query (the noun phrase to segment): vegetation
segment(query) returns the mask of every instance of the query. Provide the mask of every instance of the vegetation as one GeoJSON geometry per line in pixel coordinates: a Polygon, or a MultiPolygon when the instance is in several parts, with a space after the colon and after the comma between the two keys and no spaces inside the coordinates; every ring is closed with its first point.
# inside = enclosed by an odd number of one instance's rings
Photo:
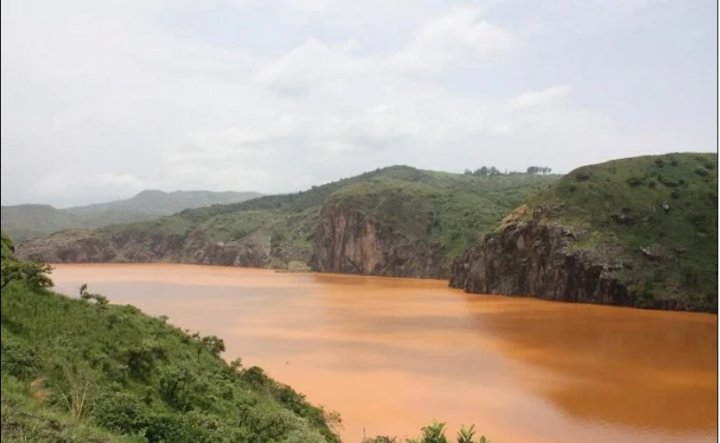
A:
{"type": "MultiPolygon", "coordinates": [[[[473,171],[467,168],[464,172],[464,175],[486,176],[507,175],[515,175],[522,174],[524,172],[514,171],[508,171],[502,172],[493,166],[487,167],[488,166],[483,166],[473,171]]],[[[536,166],[529,166],[523,174],[550,174],[552,172],[552,168],[548,167],[536,166]]]]}
{"type": "MultiPolygon", "coordinates": [[[[405,443],[450,443],[445,434],[445,423],[434,421],[432,425],[422,428],[422,437],[415,439],[407,439],[405,443]]],[[[456,439],[457,443],[491,443],[485,436],[480,436],[478,440],[474,439],[476,433],[474,424],[469,428],[463,426],[457,435],[456,439]]],[[[385,436],[379,436],[374,438],[364,439],[363,443],[398,443],[397,438],[385,436]]]]}
{"type": "Polygon", "coordinates": [[[32,289],[44,288],[52,286],[52,282],[48,275],[51,271],[50,267],[43,263],[15,260],[13,255],[14,253],[14,246],[10,238],[3,232],[1,235],[1,266],[0,289],[1,290],[14,281],[22,281],[32,289]]]}
{"type": "Polygon", "coordinates": [[[154,190],[144,191],[129,199],[66,209],[57,209],[49,205],[28,204],[13,206],[2,206],[1,211],[1,220],[2,230],[19,240],[37,237],[68,229],[92,229],[113,224],[141,221],[172,214],[185,209],[224,203],[235,203],[258,197],[260,194],[249,192],[179,191],[168,193],[154,190]]]}
{"type": "MultiPolygon", "coordinates": [[[[332,426],[339,424],[338,417],[306,402],[304,396],[268,377],[259,367],[243,367],[239,359],[228,365],[219,355],[225,350],[222,339],[191,334],[166,323],[167,319],[148,317],[132,306],[113,306],[104,296],[91,293],[85,285],[80,289],[80,299],[67,299],[25,279],[13,279],[2,292],[2,442],[186,442],[339,442],[332,426]]],[[[3,258],[3,281],[7,269],[26,265],[7,253],[3,258]]],[[[11,252],[12,244],[3,235],[3,248],[11,252]]]]}
{"type": "Polygon", "coordinates": [[[147,222],[109,226],[90,233],[64,233],[38,242],[36,250],[38,256],[51,249],[74,242],[73,238],[114,239],[127,248],[129,238],[145,242],[139,248],[142,252],[119,253],[120,259],[141,255],[156,248],[158,236],[174,236],[168,243],[184,245],[174,251],[175,255],[153,258],[157,260],[182,261],[186,259],[189,245],[200,235],[211,245],[268,251],[272,267],[287,268],[291,262],[304,263],[312,268],[316,242],[315,236],[324,204],[332,203],[366,214],[383,224],[391,226],[411,240],[431,241],[439,244],[447,254],[448,262],[472,244],[480,234],[489,230],[531,193],[543,189],[556,180],[559,176],[527,174],[476,176],[419,170],[404,166],[393,166],[292,194],[267,196],[240,203],[184,210],[174,215],[147,222]]]}
{"type": "MultiPolygon", "coordinates": [[[[259,367],[244,367],[239,358],[228,364],[219,356],[226,350],[223,340],[215,336],[206,337],[169,325],[167,316],[155,318],[144,315],[136,307],[109,305],[107,297],[89,292],[87,285],[81,286],[78,299],[71,299],[49,291],[48,268],[41,264],[24,262],[12,256],[13,244],[3,232],[2,241],[2,279],[8,282],[1,298],[2,330],[0,356],[2,416],[2,441],[9,443],[161,443],[249,443],[284,442],[288,443],[341,442],[336,432],[341,425],[340,415],[307,403],[303,395],[271,379],[259,367]],[[36,265],[45,279],[25,275],[10,279],[5,271],[36,265]]],[[[436,423],[423,429],[423,437],[406,443],[446,443],[444,424],[436,423]]],[[[490,443],[484,438],[473,440],[475,432],[473,427],[459,432],[457,443],[490,443]]],[[[390,437],[376,437],[363,443],[394,442],[390,437]]]]}
{"type": "Polygon", "coordinates": [[[578,228],[577,232],[587,232],[573,247],[592,253],[606,263],[621,264],[614,274],[640,295],[639,307],[665,307],[716,312],[718,289],[717,271],[718,243],[718,162],[716,154],[695,154],[689,153],[624,159],[576,169],[553,186],[529,198],[526,219],[534,218],[578,228]]]}

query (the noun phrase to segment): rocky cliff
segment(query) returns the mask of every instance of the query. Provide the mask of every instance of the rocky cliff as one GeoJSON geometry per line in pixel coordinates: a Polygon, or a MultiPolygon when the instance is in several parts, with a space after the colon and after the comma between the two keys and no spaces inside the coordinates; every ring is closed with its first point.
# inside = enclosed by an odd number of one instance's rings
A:
{"type": "Polygon", "coordinates": [[[165,234],[157,232],[121,232],[109,235],[98,235],[91,231],[78,231],[66,232],[44,238],[27,241],[18,245],[17,250],[18,256],[24,259],[37,259],[52,263],[103,263],[107,262],[126,263],[174,262],[179,263],[253,267],[270,267],[271,260],[269,240],[255,237],[228,243],[212,241],[199,229],[187,235],[165,234]]]}
{"type": "Polygon", "coordinates": [[[330,202],[323,207],[316,235],[316,246],[317,268],[321,272],[344,273],[402,277],[442,278],[447,276],[446,253],[440,244],[421,239],[414,238],[388,225],[381,223],[373,217],[340,202],[330,202]]]}
{"type": "MultiPolygon", "coordinates": [[[[554,224],[548,224],[538,220],[523,222],[516,216],[509,218],[498,232],[487,236],[476,245],[452,263],[450,285],[474,293],[531,296],[549,300],[632,306],[638,305],[638,294],[616,278],[615,273],[632,264],[622,262],[619,256],[592,250],[575,249],[575,245],[586,239],[586,230],[554,224]]],[[[650,307],[672,309],[673,303],[658,301],[645,306],[650,307]]],[[[519,213],[526,211],[524,206],[519,213]]]]}
{"type": "Polygon", "coordinates": [[[529,296],[558,301],[592,303],[659,309],[717,312],[718,289],[717,268],[717,156],[712,154],[670,154],[612,161],[575,170],[549,188],[533,196],[452,263],[450,285],[474,293],[529,296]]]}

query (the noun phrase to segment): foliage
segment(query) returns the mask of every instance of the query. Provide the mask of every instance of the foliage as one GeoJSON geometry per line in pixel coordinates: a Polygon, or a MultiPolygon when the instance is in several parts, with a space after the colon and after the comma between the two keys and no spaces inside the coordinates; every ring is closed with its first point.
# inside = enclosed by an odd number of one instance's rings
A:
{"type": "Polygon", "coordinates": [[[483,166],[479,168],[474,170],[467,169],[464,171],[464,175],[486,176],[507,175],[532,174],[549,174],[552,172],[552,168],[548,167],[538,166],[529,166],[524,172],[516,171],[508,171],[502,172],[493,166],[487,167],[488,166],[483,166]]]}
{"type": "Polygon", "coordinates": [[[14,281],[20,281],[30,288],[35,289],[52,286],[52,281],[48,275],[53,270],[50,266],[43,263],[28,261],[17,260],[14,256],[14,246],[12,240],[3,232],[2,234],[0,274],[0,290],[5,289],[7,285],[14,281]]]}
{"type": "MultiPolygon", "coordinates": [[[[445,423],[441,423],[433,420],[433,424],[422,428],[422,437],[414,439],[407,439],[405,443],[449,443],[450,441],[445,434],[446,430],[445,423]]],[[[486,437],[482,436],[477,440],[474,439],[476,433],[474,424],[469,428],[462,426],[456,437],[457,443],[491,443],[486,437]]],[[[365,438],[362,443],[399,443],[395,437],[383,436],[379,436],[374,438],[365,438]]]]}
{"type": "Polygon", "coordinates": [[[87,285],[80,287],[80,298],[71,299],[17,280],[8,284],[2,295],[2,362],[3,442],[37,441],[153,442],[193,443],[202,442],[340,442],[331,428],[332,415],[306,402],[304,396],[270,378],[258,368],[243,368],[239,361],[229,365],[219,357],[225,348],[222,340],[213,336],[190,335],[158,318],[148,317],[132,306],[118,306],[107,303],[107,298],[89,291],[87,285]]]}
{"type": "Polygon", "coordinates": [[[528,166],[526,173],[531,174],[547,174],[552,172],[552,168],[548,167],[536,166],[530,166],[529,168],[528,166]]]}

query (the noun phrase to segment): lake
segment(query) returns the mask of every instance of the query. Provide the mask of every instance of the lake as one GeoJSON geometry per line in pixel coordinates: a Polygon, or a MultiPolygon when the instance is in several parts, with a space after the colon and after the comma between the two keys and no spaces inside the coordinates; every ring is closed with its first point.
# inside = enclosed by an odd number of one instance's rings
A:
{"type": "Polygon", "coordinates": [[[559,303],[530,299],[466,294],[448,287],[445,281],[383,278],[338,275],[280,273],[270,270],[166,264],[134,265],[57,265],[52,275],[59,292],[75,296],[81,283],[88,283],[90,291],[106,294],[114,304],[134,304],[148,314],[169,316],[172,324],[208,335],[217,335],[225,340],[227,361],[241,357],[245,366],[257,365],[265,369],[269,375],[307,395],[310,401],[340,413],[344,422],[343,438],[346,443],[359,443],[364,435],[386,434],[412,438],[434,418],[446,422],[453,433],[463,424],[473,424],[494,443],[718,442],[717,315],[636,310],[624,308],[559,303]]]}

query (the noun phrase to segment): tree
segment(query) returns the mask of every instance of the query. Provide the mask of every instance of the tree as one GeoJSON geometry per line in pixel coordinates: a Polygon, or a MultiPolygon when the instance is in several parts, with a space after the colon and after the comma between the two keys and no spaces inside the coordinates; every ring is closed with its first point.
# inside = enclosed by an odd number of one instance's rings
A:
{"type": "Polygon", "coordinates": [[[488,169],[486,166],[482,166],[482,167],[475,170],[472,174],[478,176],[486,176],[488,173],[488,169]]]}
{"type": "Polygon", "coordinates": [[[212,354],[216,356],[220,356],[218,355],[226,350],[225,345],[223,340],[215,336],[210,336],[201,338],[201,343],[202,347],[208,350],[212,354]]]}
{"type": "Polygon", "coordinates": [[[186,386],[193,381],[194,377],[192,373],[188,367],[183,365],[172,365],[161,368],[160,375],[160,394],[170,403],[176,407],[182,407],[184,403],[181,398],[186,386]]]}
{"type": "Polygon", "coordinates": [[[531,166],[527,168],[526,173],[529,174],[547,174],[551,172],[553,170],[549,167],[543,166],[531,166]]]}
{"type": "Polygon", "coordinates": [[[198,358],[199,358],[203,350],[208,350],[212,355],[218,356],[226,350],[224,342],[222,339],[215,336],[202,337],[198,331],[192,335],[192,339],[196,342],[197,348],[198,358]]]}
{"type": "Polygon", "coordinates": [[[7,285],[14,281],[22,281],[31,289],[36,289],[48,287],[52,287],[53,283],[48,274],[52,273],[52,268],[48,265],[42,262],[19,260],[14,255],[15,249],[12,240],[5,233],[1,233],[1,248],[0,277],[0,290],[4,289],[7,285]]]}
{"type": "Polygon", "coordinates": [[[79,292],[80,294],[80,298],[85,301],[88,302],[94,301],[97,307],[98,315],[104,310],[107,309],[107,305],[109,304],[109,299],[105,296],[98,294],[90,293],[87,289],[88,285],[85,282],[80,288],[79,292]]]}

